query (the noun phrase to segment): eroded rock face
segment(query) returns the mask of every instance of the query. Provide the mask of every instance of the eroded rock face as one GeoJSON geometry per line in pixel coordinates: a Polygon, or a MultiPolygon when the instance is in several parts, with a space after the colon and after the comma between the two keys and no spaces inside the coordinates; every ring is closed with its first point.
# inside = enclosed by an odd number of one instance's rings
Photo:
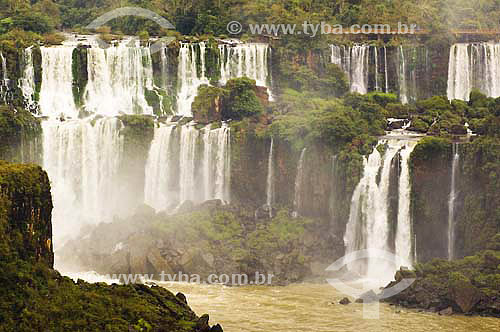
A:
{"type": "Polygon", "coordinates": [[[479,289],[474,286],[469,282],[465,281],[459,281],[452,284],[450,291],[452,298],[455,302],[460,308],[463,313],[467,313],[472,310],[475,305],[480,301],[483,296],[479,289]]]}
{"type": "Polygon", "coordinates": [[[246,274],[251,282],[255,278],[256,272],[273,275],[272,284],[283,284],[300,281],[325,274],[325,269],[332,261],[331,253],[342,244],[341,239],[332,239],[326,229],[314,223],[322,224],[321,220],[309,221],[301,217],[293,218],[291,213],[276,209],[272,220],[267,213],[265,218],[256,220],[253,211],[232,205],[221,207],[220,202],[212,201],[194,207],[190,212],[171,215],[160,213],[151,217],[144,213],[136,215],[129,219],[108,224],[101,224],[90,230],[78,240],[69,242],[61,251],[58,261],[64,267],[66,262],[74,263],[72,271],[95,271],[100,274],[153,274],[155,279],[161,280],[161,273],[174,277],[198,275],[204,281],[212,274],[246,274]]]}
{"type": "Polygon", "coordinates": [[[25,260],[43,262],[52,268],[54,261],[52,246],[52,227],[51,223],[52,203],[50,191],[50,183],[47,175],[39,166],[11,164],[0,160],[0,231],[8,243],[8,251],[1,255],[18,254],[20,258],[25,260]]]}

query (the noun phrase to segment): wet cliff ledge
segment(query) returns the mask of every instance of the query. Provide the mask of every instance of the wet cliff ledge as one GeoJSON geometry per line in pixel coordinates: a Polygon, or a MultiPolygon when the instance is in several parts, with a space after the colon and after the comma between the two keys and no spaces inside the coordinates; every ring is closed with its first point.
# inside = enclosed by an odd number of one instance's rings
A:
{"type": "Polygon", "coordinates": [[[458,313],[470,315],[476,315],[500,317],[500,290],[499,286],[500,280],[499,270],[500,258],[500,234],[497,234],[488,246],[490,249],[481,252],[474,256],[466,257],[462,260],[450,261],[436,259],[428,263],[416,265],[415,271],[397,271],[395,281],[387,286],[392,287],[404,278],[416,278],[415,282],[407,289],[387,300],[389,302],[411,308],[420,308],[445,314],[458,313]]]}
{"type": "Polygon", "coordinates": [[[0,272],[0,285],[2,289],[0,293],[0,331],[178,331],[222,331],[219,325],[209,328],[207,314],[200,318],[190,309],[182,295],[175,296],[166,289],[141,285],[124,286],[120,285],[89,284],[80,280],[76,283],[52,269],[53,261],[51,219],[52,203],[49,180],[45,172],[39,166],[11,164],[0,160],[0,272]]]}

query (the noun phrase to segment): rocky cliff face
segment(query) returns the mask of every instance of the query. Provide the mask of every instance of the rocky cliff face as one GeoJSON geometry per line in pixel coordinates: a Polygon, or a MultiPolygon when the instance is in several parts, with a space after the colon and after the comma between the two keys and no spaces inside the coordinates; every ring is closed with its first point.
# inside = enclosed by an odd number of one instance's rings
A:
{"type": "Polygon", "coordinates": [[[51,220],[52,204],[49,179],[46,174],[40,167],[33,165],[17,165],[0,161],[0,222],[2,242],[2,255],[14,257],[27,261],[42,262],[52,268],[54,261],[51,239],[52,239],[52,229],[51,220]]]}
{"type": "Polygon", "coordinates": [[[89,284],[80,280],[76,283],[53,270],[54,256],[52,249],[52,230],[51,221],[52,203],[49,180],[47,175],[39,166],[11,164],[0,160],[0,271],[0,283],[4,288],[0,296],[0,331],[39,331],[43,330],[60,331],[66,330],[79,331],[97,331],[101,330],[116,331],[138,330],[207,332],[214,331],[221,332],[222,328],[218,325],[210,327],[208,315],[199,317],[188,307],[185,296],[180,293],[176,296],[165,289],[156,286],[150,287],[142,285],[110,286],[99,284],[89,284]]]}

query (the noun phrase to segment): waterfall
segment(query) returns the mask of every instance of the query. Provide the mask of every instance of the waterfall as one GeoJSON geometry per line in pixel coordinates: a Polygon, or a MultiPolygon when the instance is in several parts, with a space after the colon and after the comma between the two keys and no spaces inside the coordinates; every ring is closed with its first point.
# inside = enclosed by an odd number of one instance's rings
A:
{"type": "Polygon", "coordinates": [[[35,92],[35,74],[33,60],[33,47],[28,47],[30,48],[25,49],[23,55],[23,73],[21,78],[19,82],[19,87],[21,91],[24,98],[25,104],[28,110],[32,110],[36,109],[35,92]]]}
{"type": "Polygon", "coordinates": [[[470,93],[475,87],[488,96],[496,98],[500,96],[500,43],[475,43],[471,44],[461,43],[451,45],[449,59],[448,84],[447,96],[450,100],[454,99],[469,100],[470,93]]]}
{"type": "Polygon", "coordinates": [[[379,91],[380,90],[378,78],[378,48],[376,47],[374,47],[375,66],[375,91],[379,91]]]}
{"type": "Polygon", "coordinates": [[[415,141],[408,141],[400,152],[401,162],[401,172],[399,182],[398,213],[397,224],[397,228],[395,240],[395,247],[397,255],[403,259],[399,264],[410,268],[412,265],[412,240],[411,236],[412,232],[412,227],[410,209],[411,182],[409,168],[409,162],[410,156],[417,144],[415,141]]]}
{"type": "Polygon", "coordinates": [[[3,99],[3,102],[6,103],[9,90],[9,82],[7,68],[7,64],[6,59],[3,54],[3,53],[0,52],[0,56],[1,64],[2,75],[0,83],[0,98],[3,99]]]}
{"type": "Polygon", "coordinates": [[[123,143],[119,133],[121,126],[120,121],[115,118],[88,118],[84,120],[67,120],[61,122],[53,119],[42,122],[43,134],[43,166],[47,171],[51,181],[54,206],[53,216],[54,230],[54,242],[56,247],[60,246],[71,236],[77,234],[79,229],[86,224],[94,224],[105,221],[109,221],[120,211],[118,185],[116,177],[122,153],[123,143]]]}
{"type": "Polygon", "coordinates": [[[447,94],[449,99],[460,99],[468,101],[471,89],[470,78],[470,63],[467,44],[453,44],[450,50],[447,94]]]}
{"type": "Polygon", "coordinates": [[[145,171],[145,203],[157,210],[163,210],[169,203],[169,191],[168,191],[170,171],[170,149],[172,134],[174,126],[167,126],[162,124],[158,127],[155,127],[154,138],[151,144],[145,171]]]}
{"type": "Polygon", "coordinates": [[[72,56],[74,47],[66,46],[61,46],[57,47],[41,47],[42,61],[42,80],[39,105],[42,115],[54,118],[60,117],[71,118],[78,118],[78,111],[73,100],[72,83],[73,79],[72,74],[72,56]]]}
{"type": "Polygon", "coordinates": [[[224,86],[229,79],[240,77],[247,77],[255,80],[257,85],[260,86],[269,87],[268,82],[269,75],[268,66],[268,61],[269,45],[262,43],[242,43],[233,45],[225,44],[219,45],[220,55],[220,62],[221,74],[220,83],[224,86]]]}
{"type": "Polygon", "coordinates": [[[197,44],[182,43],[179,52],[178,79],[177,111],[177,114],[183,116],[192,116],[191,105],[197,94],[198,87],[203,84],[209,84],[209,80],[205,75],[205,42],[201,42],[197,44]],[[199,47],[201,73],[198,74],[197,66],[198,68],[196,48],[199,47]]]}
{"type": "Polygon", "coordinates": [[[400,99],[401,103],[406,104],[408,103],[408,90],[406,76],[406,63],[403,46],[401,44],[399,47],[399,61],[400,59],[399,66],[399,89],[400,99]]]}
{"type": "MultiPolygon", "coordinates": [[[[403,258],[403,262],[396,262],[400,265],[405,264],[409,266],[411,262],[411,251],[412,243],[411,236],[410,201],[409,197],[410,185],[408,159],[416,143],[392,138],[380,140],[378,146],[364,163],[364,174],[356,188],[352,197],[350,214],[344,238],[347,254],[362,249],[375,249],[389,251],[392,246],[389,242],[390,224],[388,212],[389,206],[390,169],[392,162],[399,152],[402,160],[402,171],[399,177],[399,196],[398,200],[399,206],[397,222],[397,233],[395,243],[396,250],[395,254],[403,258]],[[378,149],[386,151],[381,153],[378,149]]],[[[367,259],[366,264],[361,266],[350,266],[365,275],[374,278],[392,278],[395,266],[391,266],[386,262],[372,257],[367,259]]]]}
{"type": "Polygon", "coordinates": [[[174,123],[160,124],[155,129],[154,139],[151,145],[146,166],[145,203],[159,211],[164,210],[171,211],[180,204],[186,201],[197,203],[209,200],[218,199],[226,203],[230,202],[230,128],[225,124],[215,130],[208,126],[201,130],[196,129],[193,124],[179,126],[174,123]]]}
{"type": "Polygon", "coordinates": [[[269,209],[270,218],[271,216],[272,218],[272,208],[271,208],[274,203],[274,193],[275,195],[274,188],[274,161],[273,163],[274,155],[274,139],[272,136],[270,147],[268,159],[268,171],[267,175],[266,196],[266,204],[269,209]]]}
{"type": "Polygon", "coordinates": [[[351,76],[350,74],[351,90],[353,92],[357,92],[365,95],[368,91],[368,67],[369,45],[354,45],[351,50],[351,76]]]}
{"type": "Polygon", "coordinates": [[[160,62],[161,82],[161,87],[165,90],[167,90],[169,86],[168,81],[168,53],[168,48],[164,44],[160,51],[160,62]]]}
{"type": "Polygon", "coordinates": [[[454,259],[455,255],[455,250],[454,246],[455,242],[455,202],[457,194],[456,188],[457,174],[460,158],[458,144],[454,142],[453,147],[452,172],[451,175],[451,186],[448,203],[448,259],[450,260],[454,259]]]}
{"type": "Polygon", "coordinates": [[[368,80],[369,50],[370,46],[366,45],[354,45],[353,47],[349,47],[334,45],[330,45],[331,53],[331,62],[340,66],[348,76],[350,83],[350,91],[365,94],[368,92],[368,80]]]}
{"type": "Polygon", "coordinates": [[[298,164],[296,177],[295,182],[294,208],[294,215],[297,216],[299,215],[300,209],[302,205],[302,188],[304,181],[304,161],[306,149],[305,147],[301,152],[298,164]]]}
{"type": "Polygon", "coordinates": [[[105,49],[96,47],[92,47],[87,50],[88,70],[88,81],[84,96],[86,110],[92,113],[108,116],[115,116],[121,113],[130,114],[153,114],[153,109],[146,100],[146,90],[153,90],[153,72],[150,48],[131,45],[127,42],[122,42],[116,46],[105,49]]]}
{"type": "Polygon", "coordinates": [[[385,93],[389,93],[389,89],[388,72],[388,68],[387,53],[387,49],[385,45],[384,48],[384,62],[385,80],[385,93]]]}

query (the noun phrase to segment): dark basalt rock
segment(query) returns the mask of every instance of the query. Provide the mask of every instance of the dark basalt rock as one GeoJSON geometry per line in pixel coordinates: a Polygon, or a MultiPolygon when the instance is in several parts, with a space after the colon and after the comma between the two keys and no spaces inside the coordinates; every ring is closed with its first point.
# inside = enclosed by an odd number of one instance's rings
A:
{"type": "Polygon", "coordinates": [[[340,303],[338,304],[347,305],[351,303],[351,301],[346,297],[344,298],[338,302],[340,303]]]}
{"type": "Polygon", "coordinates": [[[183,303],[187,304],[187,299],[185,295],[183,293],[179,292],[176,295],[176,297],[180,299],[183,303]]]}
{"type": "Polygon", "coordinates": [[[361,295],[360,298],[356,299],[355,303],[371,303],[379,301],[379,298],[377,294],[372,290],[369,291],[361,295]]]}

